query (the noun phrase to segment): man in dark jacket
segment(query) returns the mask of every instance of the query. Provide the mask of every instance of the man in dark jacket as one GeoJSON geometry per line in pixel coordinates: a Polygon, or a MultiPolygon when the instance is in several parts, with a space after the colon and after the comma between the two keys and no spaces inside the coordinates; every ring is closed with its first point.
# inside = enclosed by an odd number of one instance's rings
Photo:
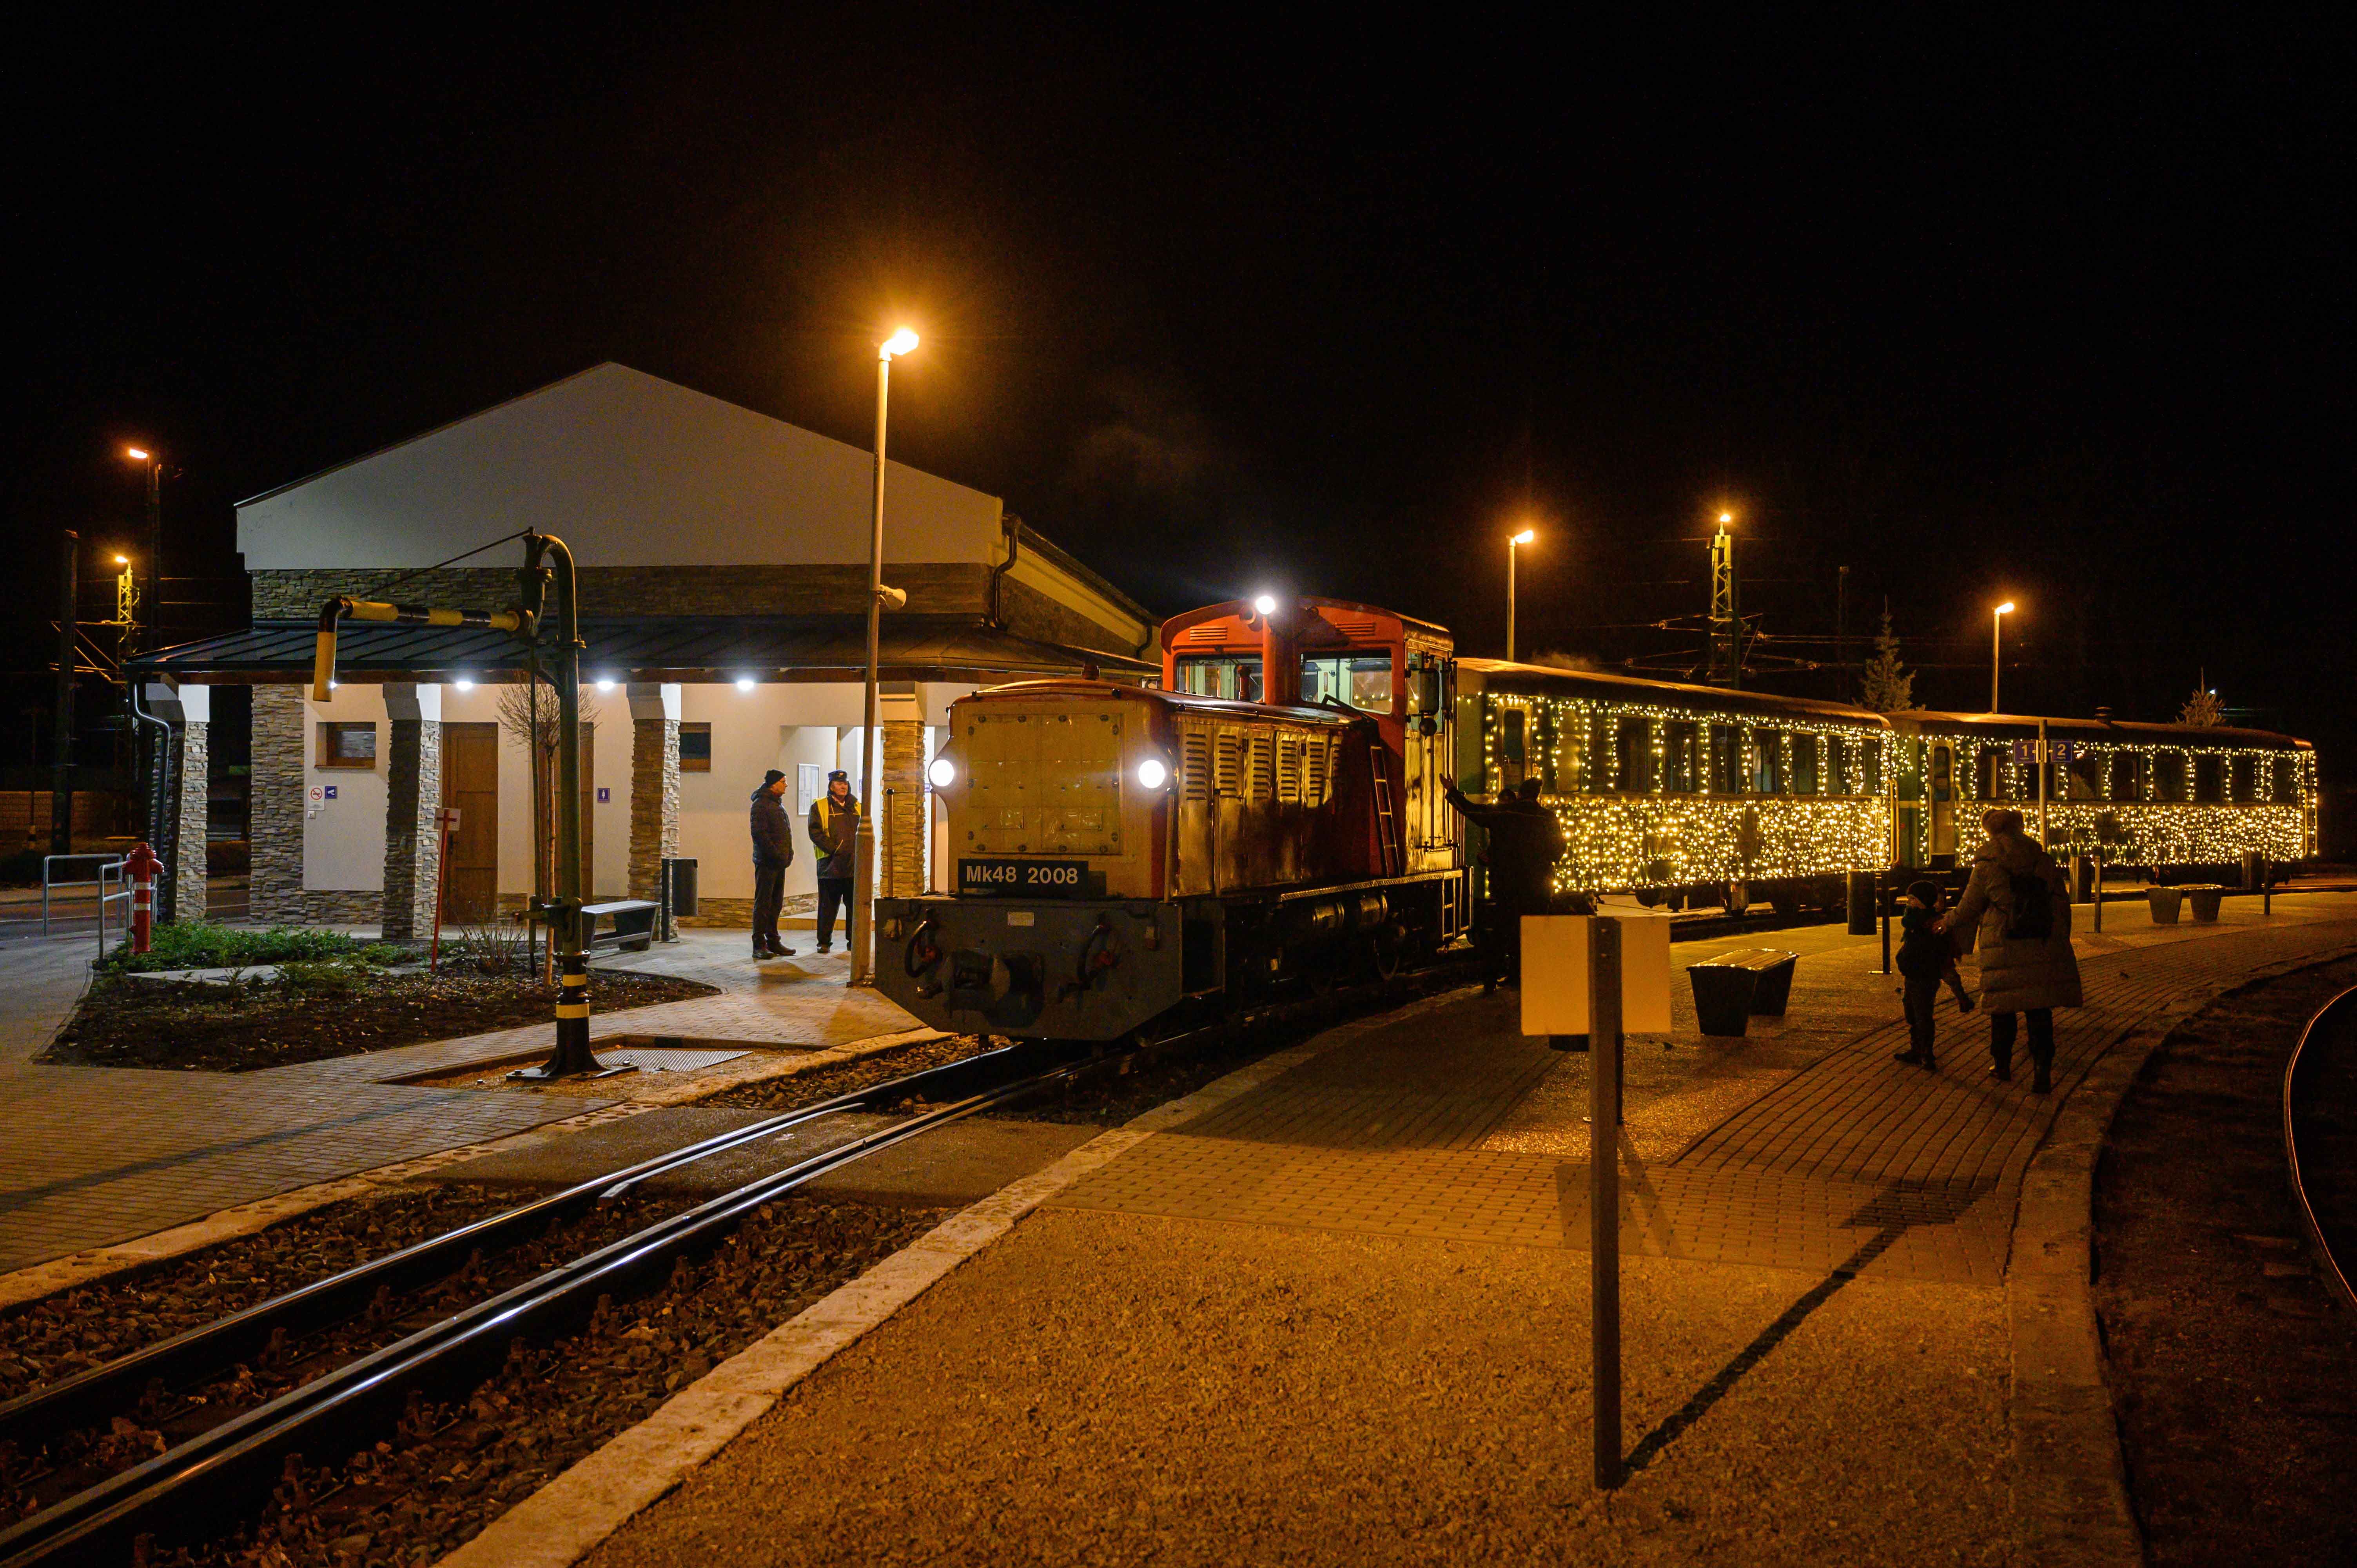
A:
{"type": "Polygon", "coordinates": [[[844,910],[848,941],[850,920],[848,907],[853,892],[857,828],[861,807],[849,789],[846,771],[835,770],[829,773],[827,793],[811,805],[808,825],[810,838],[819,857],[816,865],[818,908],[816,920],[818,952],[830,952],[837,910],[844,910]]]}
{"type": "Polygon", "coordinates": [[[1508,792],[1496,805],[1480,806],[1463,795],[1452,778],[1442,778],[1446,797],[1454,808],[1489,834],[1487,886],[1492,918],[1490,923],[1498,939],[1498,958],[1510,983],[1519,983],[1522,916],[1546,914],[1552,901],[1554,867],[1566,848],[1559,820],[1540,801],[1541,785],[1535,778],[1524,780],[1519,790],[1508,792]]]}
{"type": "Polygon", "coordinates": [[[752,929],[753,957],[758,961],[794,954],[780,940],[777,924],[781,905],[784,875],[794,854],[790,824],[782,809],[781,797],[786,788],[786,775],[772,768],[751,797],[750,822],[754,871],[752,929]]]}

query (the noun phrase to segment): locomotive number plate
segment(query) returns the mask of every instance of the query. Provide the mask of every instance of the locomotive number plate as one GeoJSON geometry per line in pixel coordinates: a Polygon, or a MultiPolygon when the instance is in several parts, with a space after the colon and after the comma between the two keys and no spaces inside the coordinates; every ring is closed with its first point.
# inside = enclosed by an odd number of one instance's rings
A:
{"type": "Polygon", "coordinates": [[[1084,895],[1089,882],[1084,863],[1076,861],[1042,861],[965,858],[959,861],[959,891],[965,894],[1077,897],[1084,895]]]}

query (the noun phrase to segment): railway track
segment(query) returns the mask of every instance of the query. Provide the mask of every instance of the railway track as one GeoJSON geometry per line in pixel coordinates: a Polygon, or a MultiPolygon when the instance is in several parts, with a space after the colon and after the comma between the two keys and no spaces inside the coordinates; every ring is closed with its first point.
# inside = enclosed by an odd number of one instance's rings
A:
{"type": "Polygon", "coordinates": [[[200,1388],[274,1349],[385,1307],[389,1298],[447,1280],[483,1256],[521,1243],[665,1174],[831,1115],[916,1105],[902,1120],[680,1211],[344,1362],[0,1530],[0,1567],[132,1561],[142,1536],[194,1541],[221,1532],[270,1495],[290,1455],[352,1452],[396,1426],[413,1401],[447,1398],[489,1376],[518,1340],[543,1338],[590,1316],[602,1299],[626,1299],[659,1285],[673,1267],[720,1247],[747,1217],[795,1187],[884,1149],[974,1115],[1131,1071],[1243,1031],[1332,1015],[1365,1001],[1454,983],[1465,962],[1439,963],[1389,986],[1369,986],[1270,1004],[1234,1018],[1108,1051],[1025,1043],[962,1058],[778,1114],[576,1185],[328,1277],[0,1404],[0,1440],[34,1442],[104,1423],[161,1394],[200,1388]]]}
{"type": "Polygon", "coordinates": [[[2357,1266],[2357,986],[2330,999],[2306,1024],[2285,1070],[2282,1095],[2284,1141],[2291,1195],[2321,1266],[2321,1278],[2345,1306],[2357,1310],[2357,1290],[2352,1290],[2352,1269],[2357,1266]]]}

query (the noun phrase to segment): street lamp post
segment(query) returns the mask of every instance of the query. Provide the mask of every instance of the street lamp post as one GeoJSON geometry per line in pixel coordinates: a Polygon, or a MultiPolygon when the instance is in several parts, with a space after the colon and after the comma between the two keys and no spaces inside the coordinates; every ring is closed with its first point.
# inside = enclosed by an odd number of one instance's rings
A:
{"type": "Polygon", "coordinates": [[[851,900],[850,985],[871,984],[873,972],[872,940],[875,834],[873,822],[881,768],[877,731],[880,618],[888,595],[882,580],[889,365],[895,357],[913,350],[919,340],[916,332],[901,327],[879,346],[877,400],[869,591],[867,606],[861,788],[867,798],[856,822],[854,873],[858,879],[851,900]]]}
{"type": "Polygon", "coordinates": [[[125,448],[125,456],[145,465],[146,472],[146,508],[147,533],[145,570],[145,596],[149,612],[138,651],[148,651],[161,645],[160,626],[162,602],[160,593],[161,532],[160,514],[160,485],[163,465],[161,457],[135,446],[125,448]]]}
{"type": "Polygon", "coordinates": [[[1535,532],[1527,528],[1509,538],[1509,570],[1505,659],[1509,662],[1514,661],[1516,640],[1516,584],[1518,550],[1520,546],[1533,542],[1535,532]]]}
{"type": "Polygon", "coordinates": [[[2001,639],[2002,617],[2015,608],[2013,602],[2007,601],[1996,607],[1993,612],[1992,675],[1990,711],[1993,714],[2001,711],[1999,697],[1999,679],[2001,665],[2001,639]]]}

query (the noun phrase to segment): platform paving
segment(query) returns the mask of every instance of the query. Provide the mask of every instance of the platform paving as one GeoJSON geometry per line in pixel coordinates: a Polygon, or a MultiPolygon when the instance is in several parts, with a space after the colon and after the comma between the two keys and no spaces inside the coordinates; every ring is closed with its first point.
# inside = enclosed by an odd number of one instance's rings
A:
{"type": "MultiPolygon", "coordinates": [[[[0,1273],[116,1243],[298,1187],[575,1118],[617,1103],[593,1082],[559,1092],[421,1086],[391,1082],[544,1051],[552,1036],[544,1024],[238,1075],[61,1066],[35,1062],[83,990],[94,945],[86,936],[0,947],[0,1273]]],[[[735,956],[743,932],[692,932],[683,943],[599,964],[689,975],[726,988],[721,995],[593,1016],[592,1038],[739,1044],[770,1051],[812,1052],[913,1028],[915,1021],[873,992],[845,990],[842,958],[753,963],[735,956]]]]}
{"type": "Polygon", "coordinates": [[[1739,939],[1804,950],[1789,1018],[1738,1043],[1700,1038],[1682,1001],[1673,1036],[1631,1041],[1624,1219],[1629,1483],[1609,1495],[1589,1484],[1586,1434],[1586,1058],[1521,1038],[1509,998],[1462,993],[1332,1032],[1257,1081],[1212,1096],[1081,1175],[998,1243],[801,1381],[727,1448],[587,1556],[596,1567],[695,1563],[1301,1562],[2018,1563],[2006,1255],[2025,1164],[2071,1090],[2111,1046],[2262,971],[2357,949],[2357,897],[2303,894],[2278,898],[2271,919],[2236,901],[2216,926],[2156,928],[2132,906],[2106,910],[2107,933],[2079,940],[2089,1006],[2061,1015],[2056,1095],[1986,1080],[1985,1022],[1943,1004],[1939,1073],[1892,1063],[1904,1032],[1877,942],[1823,930],[1739,939]]]}

